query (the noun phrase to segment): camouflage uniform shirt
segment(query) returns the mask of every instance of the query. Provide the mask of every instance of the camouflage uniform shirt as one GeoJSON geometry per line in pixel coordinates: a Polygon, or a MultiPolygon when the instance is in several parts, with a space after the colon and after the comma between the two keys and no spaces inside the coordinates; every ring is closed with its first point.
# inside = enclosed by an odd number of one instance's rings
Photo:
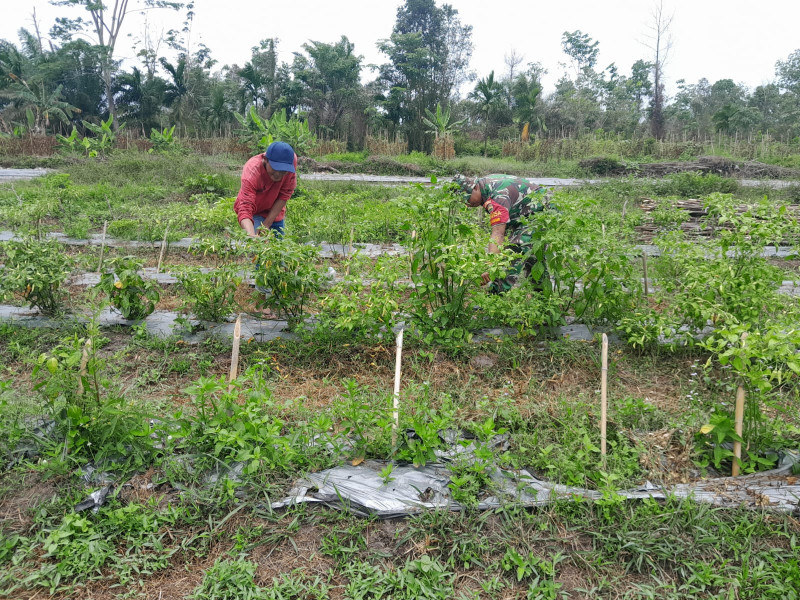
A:
{"type": "Polygon", "coordinates": [[[529,232],[529,228],[524,226],[524,218],[533,213],[541,211],[548,207],[550,198],[547,188],[538,185],[524,178],[509,175],[493,174],[476,180],[476,184],[481,192],[484,210],[490,215],[490,225],[505,224],[507,241],[513,244],[523,243],[531,239],[523,240],[523,235],[529,232]]]}

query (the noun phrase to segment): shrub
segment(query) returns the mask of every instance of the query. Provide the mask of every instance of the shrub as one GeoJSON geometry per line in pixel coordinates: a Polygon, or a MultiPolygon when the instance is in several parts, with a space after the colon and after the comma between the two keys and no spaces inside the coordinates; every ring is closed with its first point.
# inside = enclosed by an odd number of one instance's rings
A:
{"type": "Polygon", "coordinates": [[[716,192],[729,194],[738,191],[739,183],[734,179],[723,177],[712,173],[690,172],[683,172],[669,175],[654,184],[654,190],[656,194],[666,196],[671,195],[689,198],[703,197],[716,192]]]}
{"type": "Polygon", "coordinates": [[[482,273],[488,273],[491,280],[504,275],[512,257],[508,250],[494,256],[486,254],[487,236],[465,221],[474,222],[474,218],[467,218],[467,209],[449,193],[427,191],[407,201],[407,209],[411,220],[404,226],[406,230],[413,231],[410,241],[411,260],[410,265],[411,278],[414,286],[407,304],[415,322],[420,326],[426,341],[455,341],[469,338],[468,329],[472,316],[472,291],[480,287],[482,273]]]}
{"type": "Polygon", "coordinates": [[[108,264],[109,270],[104,273],[96,287],[107,294],[112,306],[119,311],[125,319],[132,320],[142,319],[151,314],[160,298],[159,288],[155,282],[143,279],[139,272],[142,267],[142,263],[130,257],[112,259],[108,264]]]}
{"type": "Polygon", "coordinates": [[[253,240],[249,248],[256,253],[257,267],[255,279],[257,286],[269,290],[269,293],[261,303],[263,307],[276,310],[288,318],[290,329],[302,321],[311,300],[320,290],[323,282],[323,276],[317,268],[319,251],[317,247],[298,243],[289,238],[261,240],[253,240]]]}
{"type": "Polygon", "coordinates": [[[64,299],[64,294],[61,287],[71,272],[72,266],[71,260],[63,254],[60,246],[55,240],[39,241],[32,239],[6,242],[3,246],[5,257],[5,265],[0,283],[0,294],[4,299],[15,293],[20,293],[27,302],[44,313],[52,314],[58,311],[64,299]]]}
{"type": "Polygon", "coordinates": [[[604,156],[584,159],[579,162],[579,166],[592,174],[604,176],[609,175],[624,175],[627,170],[627,166],[624,162],[612,157],[604,156]]]}

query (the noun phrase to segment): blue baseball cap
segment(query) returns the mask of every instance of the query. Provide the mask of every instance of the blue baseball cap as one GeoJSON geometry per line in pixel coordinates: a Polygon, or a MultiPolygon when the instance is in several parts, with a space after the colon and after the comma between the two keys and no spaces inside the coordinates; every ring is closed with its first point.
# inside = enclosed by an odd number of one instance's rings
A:
{"type": "Polygon", "coordinates": [[[295,154],[291,146],[287,143],[278,141],[270,144],[265,153],[265,155],[271,167],[277,171],[286,171],[294,173],[296,172],[294,164],[295,154]]]}

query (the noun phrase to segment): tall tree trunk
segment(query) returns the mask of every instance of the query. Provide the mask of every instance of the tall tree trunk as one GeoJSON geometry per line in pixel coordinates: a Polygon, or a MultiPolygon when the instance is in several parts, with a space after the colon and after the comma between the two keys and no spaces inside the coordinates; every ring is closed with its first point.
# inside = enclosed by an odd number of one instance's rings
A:
{"type": "Polygon", "coordinates": [[[488,112],[487,111],[486,118],[486,123],[484,141],[484,157],[487,157],[487,149],[488,143],[489,127],[490,123],[489,122],[488,112]]]}

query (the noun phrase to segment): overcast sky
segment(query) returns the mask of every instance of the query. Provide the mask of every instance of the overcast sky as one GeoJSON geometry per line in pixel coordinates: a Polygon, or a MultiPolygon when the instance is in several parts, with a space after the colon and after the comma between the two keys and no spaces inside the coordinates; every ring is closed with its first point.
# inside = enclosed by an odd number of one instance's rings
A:
{"type": "MultiPolygon", "coordinates": [[[[538,61],[549,71],[544,80],[546,93],[552,90],[567,59],[560,48],[563,31],[581,30],[599,42],[599,69],[616,62],[621,74],[628,74],[631,66],[638,58],[649,58],[650,52],[644,45],[655,4],[650,0],[569,0],[558,2],[539,0],[455,0],[450,3],[458,10],[462,22],[473,26],[474,51],[470,67],[482,78],[494,69],[497,76],[506,70],[504,59],[512,50],[525,57],[525,62],[538,61]]],[[[665,13],[673,16],[672,30],[673,46],[665,71],[668,89],[674,89],[675,80],[682,78],[693,84],[703,76],[712,82],[725,77],[752,87],[774,80],[775,63],[800,47],[800,0],[762,0],[758,2],[739,0],[664,0],[665,13]]],[[[379,39],[389,38],[401,0],[293,0],[286,2],[263,0],[196,0],[191,40],[207,44],[219,66],[249,61],[250,49],[263,38],[278,37],[280,61],[292,62],[292,54],[310,40],[332,43],[345,34],[355,45],[355,51],[364,57],[363,65],[383,63],[388,59],[375,48],[379,39]]],[[[56,16],[86,12],[53,7],[45,0],[0,0],[0,37],[16,42],[19,27],[32,28],[31,12],[35,9],[44,34],[49,30],[56,16]]],[[[119,43],[117,58],[127,58],[127,69],[135,63],[131,37],[141,37],[144,29],[142,17],[132,14],[125,23],[123,34],[131,34],[119,43]]],[[[151,33],[156,34],[181,25],[183,14],[161,11],[149,11],[151,33]]],[[[371,73],[365,69],[363,80],[371,79],[371,73]]]]}

